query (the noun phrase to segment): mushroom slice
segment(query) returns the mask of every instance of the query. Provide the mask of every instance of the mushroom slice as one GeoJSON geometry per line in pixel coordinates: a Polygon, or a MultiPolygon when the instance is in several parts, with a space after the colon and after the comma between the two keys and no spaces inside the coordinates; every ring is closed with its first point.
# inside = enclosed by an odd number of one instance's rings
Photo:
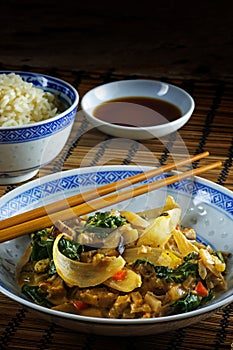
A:
{"type": "Polygon", "coordinates": [[[59,251],[59,242],[62,237],[65,237],[66,239],[70,239],[70,237],[64,234],[59,234],[55,240],[53,248],[53,257],[56,270],[59,276],[70,286],[78,286],[82,288],[93,286],[95,286],[102,283],[115,274],[115,273],[123,268],[125,264],[125,260],[121,256],[117,257],[113,256],[105,256],[102,254],[96,254],[93,259],[92,263],[87,263],[81,262],[74,260],[68,258],[59,251]]]}

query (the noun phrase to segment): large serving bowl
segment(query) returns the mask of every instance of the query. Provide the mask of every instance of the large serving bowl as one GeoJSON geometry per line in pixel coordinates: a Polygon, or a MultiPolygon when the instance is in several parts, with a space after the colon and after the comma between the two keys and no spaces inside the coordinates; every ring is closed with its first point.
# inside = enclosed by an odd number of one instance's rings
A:
{"type": "Polygon", "coordinates": [[[39,168],[52,161],[60,152],[67,141],[75,118],[79,99],[78,91],[67,82],[51,76],[44,75],[40,73],[36,73],[17,71],[1,71],[0,74],[7,74],[14,73],[18,75],[25,81],[32,84],[36,87],[56,95],[63,107],[63,111],[56,116],[42,121],[31,124],[27,124],[19,126],[0,127],[0,184],[8,184],[21,182],[30,179],[38,172],[39,168]]]}
{"type": "MultiPolygon", "coordinates": [[[[186,124],[192,115],[195,105],[193,98],[186,91],[179,87],[165,82],[146,79],[133,79],[129,80],[122,80],[104,84],[96,87],[88,91],[83,97],[81,101],[81,107],[86,117],[90,123],[101,131],[112,136],[138,140],[143,140],[163,137],[176,131],[186,124]],[[95,111],[98,106],[109,101],[127,97],[140,97],[156,99],[165,103],[171,104],[180,110],[180,116],[174,120],[170,121],[165,113],[161,119],[161,123],[148,126],[144,126],[144,121],[141,125],[141,121],[145,120],[145,116],[149,111],[152,112],[152,107],[144,108],[140,107],[135,110],[130,122],[131,126],[127,125],[127,111],[122,119],[123,123],[119,125],[116,111],[109,111],[111,114],[111,122],[106,119],[100,119],[96,117],[95,111]]],[[[124,108],[128,108],[131,104],[124,102],[124,108]]],[[[115,106],[119,106],[119,102],[114,102],[115,106]]]]}
{"type": "MultiPolygon", "coordinates": [[[[15,278],[16,266],[25,249],[29,242],[28,235],[0,244],[0,291],[8,297],[30,309],[41,317],[78,332],[93,333],[97,334],[121,336],[152,334],[169,331],[195,323],[233,301],[233,263],[231,258],[229,262],[228,289],[217,298],[205,306],[194,311],[170,316],[146,319],[109,319],[88,317],[76,315],[48,309],[34,304],[26,299],[18,289],[15,278]]],[[[197,232],[199,239],[211,245],[215,249],[233,252],[233,242],[232,238],[233,226],[233,192],[200,177],[195,177],[160,189],[145,195],[125,201],[116,205],[119,209],[139,211],[163,205],[168,194],[172,195],[182,208],[182,221],[184,225],[193,227],[197,232]]],[[[0,220],[4,219],[56,200],[61,199],[92,188],[136,174],[149,168],[140,168],[136,166],[104,166],[102,167],[82,168],[49,175],[43,178],[34,180],[15,189],[3,196],[0,200],[0,220]]],[[[170,176],[166,174],[158,177],[165,176],[170,176]]]]}

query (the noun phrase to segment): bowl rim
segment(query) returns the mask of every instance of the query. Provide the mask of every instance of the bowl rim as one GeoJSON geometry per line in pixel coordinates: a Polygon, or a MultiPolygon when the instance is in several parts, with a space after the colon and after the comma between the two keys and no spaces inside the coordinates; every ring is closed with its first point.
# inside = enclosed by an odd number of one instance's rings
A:
{"type": "MultiPolygon", "coordinates": [[[[142,79],[128,79],[110,82],[108,83],[99,85],[91,89],[84,94],[80,102],[81,110],[85,113],[87,118],[95,122],[95,125],[111,127],[112,129],[122,131],[124,130],[129,131],[137,131],[137,132],[141,130],[150,132],[154,131],[168,128],[172,127],[176,127],[176,125],[181,123],[191,116],[193,112],[195,107],[195,103],[193,98],[188,92],[181,88],[173,84],[172,84],[158,80],[150,79],[142,79]],[[135,83],[138,82],[144,82],[153,84],[156,83],[165,84],[174,89],[180,92],[188,99],[190,103],[190,107],[188,111],[183,115],[176,120],[161,124],[153,126],[139,127],[134,127],[118,125],[107,122],[95,117],[92,113],[89,113],[87,108],[84,108],[83,104],[88,97],[88,95],[92,93],[97,89],[102,87],[106,87],[119,84],[135,83]]],[[[127,96],[136,96],[134,95],[128,94],[127,96]]],[[[109,100],[106,100],[101,102],[103,103],[109,100]]],[[[173,104],[179,108],[179,106],[173,103],[173,104]]],[[[94,108],[98,107],[96,105],[94,108]]],[[[127,95],[122,95],[125,96],[127,95]]],[[[139,95],[142,96],[144,95],[139,95]]]]}
{"type": "Polygon", "coordinates": [[[30,75],[35,77],[40,76],[46,78],[51,79],[64,85],[68,88],[74,93],[75,99],[74,101],[69,108],[55,116],[50,118],[48,118],[42,121],[16,126],[0,126],[0,131],[3,130],[16,130],[35,127],[43,125],[49,122],[52,122],[61,119],[65,116],[73,111],[78,105],[80,98],[79,94],[77,90],[73,85],[66,81],[56,77],[41,73],[24,71],[20,70],[0,70],[0,75],[3,74],[8,74],[13,73],[21,75],[30,75]]]}
{"type": "Polygon", "coordinates": [[[167,316],[147,318],[129,319],[121,319],[105,318],[85,316],[50,309],[43,306],[40,306],[20,297],[15,295],[14,293],[10,292],[5,289],[3,290],[0,284],[0,292],[6,296],[10,298],[16,302],[29,308],[43,313],[52,316],[79,321],[87,323],[103,324],[110,325],[138,325],[159,324],[182,320],[191,318],[205,314],[216,312],[222,308],[232,303],[233,299],[233,295],[229,296],[225,299],[220,302],[215,302],[203,307],[189,312],[183,313],[167,316]]]}
{"type": "MultiPolygon", "coordinates": [[[[0,292],[17,302],[32,309],[34,309],[40,312],[46,313],[52,316],[56,316],[61,318],[70,319],[87,323],[104,324],[109,325],[113,324],[120,325],[138,325],[157,324],[181,320],[210,313],[215,312],[231,303],[233,300],[233,293],[227,292],[225,297],[221,300],[217,299],[201,308],[185,313],[167,316],[144,319],[113,319],[84,316],[53,310],[37,305],[30,301],[13,293],[6,288],[3,288],[0,279],[0,292]]],[[[41,178],[36,179],[22,185],[3,195],[0,199],[0,206],[2,201],[9,198],[13,195],[17,195],[25,189],[31,188],[59,178],[63,178],[69,176],[88,173],[101,171],[124,170],[144,171],[153,168],[149,166],[143,166],[139,167],[134,165],[105,165],[103,166],[86,167],[67,170],[47,175],[41,178]]],[[[195,179],[200,183],[213,187],[222,193],[231,197],[233,197],[233,192],[229,189],[204,178],[198,176],[194,176],[194,181],[195,179]]]]}

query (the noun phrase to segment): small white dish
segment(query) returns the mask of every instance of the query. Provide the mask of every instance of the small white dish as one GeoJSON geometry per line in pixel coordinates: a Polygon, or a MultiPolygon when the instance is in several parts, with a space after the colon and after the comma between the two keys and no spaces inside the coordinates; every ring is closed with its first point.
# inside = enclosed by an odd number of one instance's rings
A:
{"type": "MultiPolygon", "coordinates": [[[[229,272],[227,276],[228,288],[215,299],[208,304],[193,311],[175,315],[154,318],[134,319],[112,319],[98,318],[76,315],[46,308],[35,304],[27,300],[18,289],[15,278],[16,266],[25,249],[29,242],[29,237],[25,236],[0,244],[0,292],[33,311],[40,317],[53,322],[63,327],[72,329],[79,332],[90,333],[112,336],[133,336],[146,335],[167,332],[196,323],[233,301],[233,262],[231,257],[229,264],[229,272]]],[[[119,203],[115,207],[126,210],[139,211],[163,205],[169,193],[181,205],[183,214],[182,222],[187,227],[193,227],[201,240],[212,245],[216,249],[233,252],[233,242],[232,238],[233,226],[233,192],[210,181],[198,177],[194,177],[168,186],[138,197],[119,203]]],[[[109,166],[75,169],[49,175],[22,185],[3,196],[0,200],[0,220],[51,202],[60,199],[82,192],[89,189],[123,179],[149,169],[148,167],[143,168],[135,166],[109,166]]],[[[154,180],[171,174],[158,175],[154,180]]]]}
{"type": "MultiPolygon", "coordinates": [[[[193,112],[195,105],[193,98],[184,90],[174,85],[159,81],[142,79],[134,79],[128,80],[117,81],[98,86],[92,89],[85,94],[81,101],[81,108],[89,122],[103,132],[112,136],[137,140],[160,138],[178,130],[189,120],[193,112]],[[161,100],[177,107],[180,111],[180,116],[176,119],[172,121],[168,120],[165,114],[161,124],[149,126],[143,126],[143,122],[139,125],[134,119],[130,124],[134,126],[119,125],[117,120],[109,122],[96,117],[96,108],[100,105],[108,101],[127,97],[143,97],[161,100]]],[[[146,110],[143,110],[143,116],[140,118],[143,120],[146,110]]]]}

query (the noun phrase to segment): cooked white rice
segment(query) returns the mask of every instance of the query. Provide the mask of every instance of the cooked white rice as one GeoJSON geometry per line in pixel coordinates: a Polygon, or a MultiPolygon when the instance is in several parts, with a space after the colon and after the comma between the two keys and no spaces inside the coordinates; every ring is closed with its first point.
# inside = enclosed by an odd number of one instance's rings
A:
{"type": "Polygon", "coordinates": [[[8,74],[0,74],[0,127],[8,127],[24,125],[42,121],[57,115],[59,111],[57,98],[51,92],[45,92],[41,89],[34,87],[32,83],[24,82],[20,75],[13,73],[8,74]]]}

